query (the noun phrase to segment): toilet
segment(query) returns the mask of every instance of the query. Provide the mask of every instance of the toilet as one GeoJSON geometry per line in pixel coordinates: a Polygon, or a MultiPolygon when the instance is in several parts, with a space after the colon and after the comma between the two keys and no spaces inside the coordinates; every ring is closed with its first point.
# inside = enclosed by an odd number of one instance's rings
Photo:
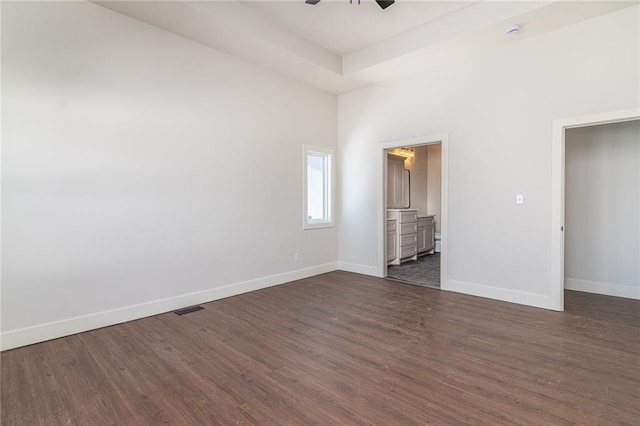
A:
{"type": "Polygon", "coordinates": [[[434,251],[436,252],[440,252],[441,250],[441,234],[439,233],[435,233],[435,246],[434,251]]]}

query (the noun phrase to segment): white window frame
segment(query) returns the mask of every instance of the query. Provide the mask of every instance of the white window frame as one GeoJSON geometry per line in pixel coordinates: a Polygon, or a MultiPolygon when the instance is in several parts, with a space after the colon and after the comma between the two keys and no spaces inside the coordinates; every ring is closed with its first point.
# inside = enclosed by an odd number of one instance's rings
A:
{"type": "Polygon", "coordinates": [[[307,145],[303,145],[302,163],[303,167],[303,229],[308,229],[329,228],[334,226],[334,196],[335,192],[334,187],[334,150],[327,148],[307,145]],[[309,219],[308,202],[307,194],[308,182],[307,158],[309,154],[323,155],[326,159],[325,178],[325,190],[323,198],[324,202],[324,217],[321,219],[309,219]]]}

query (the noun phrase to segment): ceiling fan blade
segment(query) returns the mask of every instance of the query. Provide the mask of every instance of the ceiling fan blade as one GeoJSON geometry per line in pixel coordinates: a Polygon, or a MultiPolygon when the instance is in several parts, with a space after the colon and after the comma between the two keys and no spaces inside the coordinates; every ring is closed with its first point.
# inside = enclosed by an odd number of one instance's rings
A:
{"type": "Polygon", "coordinates": [[[305,0],[305,3],[308,4],[314,5],[318,3],[319,3],[320,0],[305,0]]]}
{"type": "Polygon", "coordinates": [[[378,5],[383,9],[385,9],[395,3],[395,0],[375,0],[378,5]]]}

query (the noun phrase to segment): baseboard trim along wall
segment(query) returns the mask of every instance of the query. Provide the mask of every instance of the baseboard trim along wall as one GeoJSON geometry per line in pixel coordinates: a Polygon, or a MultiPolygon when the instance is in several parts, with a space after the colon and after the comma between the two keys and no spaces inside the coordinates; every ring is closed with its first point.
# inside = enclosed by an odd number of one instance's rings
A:
{"type": "Polygon", "coordinates": [[[342,271],[357,273],[371,276],[380,277],[380,275],[377,267],[346,262],[339,262],[338,269],[342,271]]]}
{"type": "MultiPolygon", "coordinates": [[[[464,294],[519,304],[546,309],[554,310],[549,295],[524,292],[460,281],[450,280],[446,283],[443,283],[441,289],[447,291],[451,291],[464,294]]],[[[377,267],[370,266],[346,262],[339,262],[338,270],[378,277],[382,277],[377,267]]]]}
{"type": "Polygon", "coordinates": [[[546,309],[552,309],[550,297],[547,295],[518,291],[466,282],[451,280],[442,284],[442,290],[450,291],[502,301],[514,303],[546,309]]]}
{"type": "Polygon", "coordinates": [[[246,281],[201,291],[153,301],[112,310],[99,312],[87,315],[5,332],[0,334],[0,350],[6,350],[100,328],[155,315],[198,304],[205,303],[265,288],[337,270],[339,262],[331,262],[326,264],[246,281]]]}
{"type": "Polygon", "coordinates": [[[640,287],[636,286],[625,285],[590,281],[584,280],[565,278],[565,289],[605,295],[619,297],[634,299],[640,299],[640,287]]]}

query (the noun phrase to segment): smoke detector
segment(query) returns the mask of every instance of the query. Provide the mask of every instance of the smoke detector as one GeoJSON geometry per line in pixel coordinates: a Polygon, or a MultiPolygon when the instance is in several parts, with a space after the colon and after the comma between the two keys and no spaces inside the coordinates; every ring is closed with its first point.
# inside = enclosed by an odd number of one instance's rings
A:
{"type": "Polygon", "coordinates": [[[517,24],[513,24],[506,27],[506,34],[513,35],[519,33],[521,29],[521,25],[517,24]]]}

